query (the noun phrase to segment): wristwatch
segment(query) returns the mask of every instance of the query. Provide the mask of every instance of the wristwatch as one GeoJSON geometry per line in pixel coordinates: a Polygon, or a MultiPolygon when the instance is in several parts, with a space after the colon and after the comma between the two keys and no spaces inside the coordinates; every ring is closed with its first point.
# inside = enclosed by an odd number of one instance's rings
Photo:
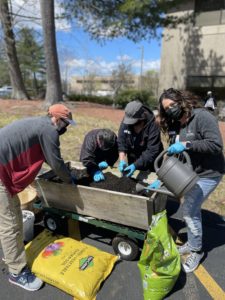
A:
{"type": "Polygon", "coordinates": [[[188,150],[192,149],[193,145],[192,142],[188,141],[187,141],[185,146],[187,150],[188,150]]]}

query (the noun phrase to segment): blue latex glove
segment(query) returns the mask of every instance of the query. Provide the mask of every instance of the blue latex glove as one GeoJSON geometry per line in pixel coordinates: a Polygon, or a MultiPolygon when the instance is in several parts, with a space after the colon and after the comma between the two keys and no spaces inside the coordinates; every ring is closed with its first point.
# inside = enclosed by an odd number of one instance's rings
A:
{"type": "Polygon", "coordinates": [[[161,181],[157,179],[157,180],[154,181],[154,182],[147,186],[147,190],[148,188],[151,189],[158,189],[160,187],[161,183],[161,181]]]}
{"type": "Polygon", "coordinates": [[[120,161],[118,166],[118,170],[122,173],[127,166],[128,166],[126,162],[127,161],[121,160],[120,161]]]}
{"type": "Polygon", "coordinates": [[[99,170],[95,172],[93,176],[93,180],[96,182],[103,181],[105,180],[105,178],[103,174],[100,170],[99,170]]]}
{"type": "Polygon", "coordinates": [[[71,183],[74,185],[76,185],[77,181],[76,177],[72,174],[71,175],[71,183]]]}
{"type": "Polygon", "coordinates": [[[186,149],[184,145],[182,143],[178,142],[175,143],[168,147],[167,152],[168,150],[168,155],[177,154],[181,153],[182,152],[186,149]]]}
{"type": "Polygon", "coordinates": [[[135,165],[133,164],[130,165],[124,169],[124,172],[128,173],[126,175],[126,177],[131,177],[135,171],[136,169],[135,165]]]}
{"type": "Polygon", "coordinates": [[[108,163],[105,161],[103,161],[99,163],[98,166],[101,170],[108,168],[108,163]]]}

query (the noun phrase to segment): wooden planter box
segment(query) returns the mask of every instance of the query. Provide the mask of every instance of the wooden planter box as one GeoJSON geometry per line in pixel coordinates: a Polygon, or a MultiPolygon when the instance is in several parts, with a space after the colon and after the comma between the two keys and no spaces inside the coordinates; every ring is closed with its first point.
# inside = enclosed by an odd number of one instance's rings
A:
{"type": "Polygon", "coordinates": [[[43,207],[51,207],[77,213],[82,215],[89,216],[99,219],[138,228],[147,230],[150,224],[152,215],[157,212],[161,211],[165,207],[167,196],[162,194],[152,193],[150,197],[136,195],[117,192],[79,185],[76,186],[71,184],[54,182],[50,180],[55,174],[50,170],[38,176],[36,180],[36,186],[39,195],[42,199],[42,203],[43,207]]]}

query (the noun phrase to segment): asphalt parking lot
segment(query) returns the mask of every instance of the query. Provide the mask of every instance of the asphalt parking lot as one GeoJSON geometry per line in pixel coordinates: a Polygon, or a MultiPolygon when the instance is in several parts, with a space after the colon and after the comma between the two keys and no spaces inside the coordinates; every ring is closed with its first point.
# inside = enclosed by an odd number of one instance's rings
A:
{"type": "MultiPolygon", "coordinates": [[[[205,256],[201,265],[197,272],[190,274],[181,273],[173,290],[165,299],[178,300],[216,299],[220,300],[225,298],[225,271],[224,264],[225,242],[225,219],[222,217],[207,211],[203,211],[204,236],[203,241],[206,252],[205,256]]],[[[110,276],[105,281],[97,295],[97,300],[143,300],[141,280],[137,265],[137,261],[121,261],[116,264],[110,276]]],[[[1,272],[0,273],[0,298],[6,300],[13,299],[30,300],[30,296],[34,300],[68,300],[74,298],[54,287],[47,284],[40,290],[36,292],[29,292],[10,284],[7,279],[7,269],[3,261],[0,261],[1,272]]],[[[101,229],[88,224],[81,223],[80,226],[81,237],[83,242],[94,246],[110,253],[114,253],[111,244],[112,233],[107,230],[101,229]]],[[[185,239],[184,224],[179,220],[179,211],[169,218],[169,223],[179,234],[181,238],[185,239]]],[[[35,226],[36,233],[43,229],[39,221],[35,226]]],[[[2,255],[1,248],[0,255],[2,255]]]]}

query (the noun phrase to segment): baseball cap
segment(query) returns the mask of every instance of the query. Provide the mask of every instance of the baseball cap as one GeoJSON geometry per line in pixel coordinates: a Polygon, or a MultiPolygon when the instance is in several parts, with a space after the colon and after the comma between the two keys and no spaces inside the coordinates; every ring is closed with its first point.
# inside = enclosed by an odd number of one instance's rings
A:
{"type": "Polygon", "coordinates": [[[143,114],[144,110],[143,105],[140,101],[136,100],[135,100],[128,103],[125,108],[125,115],[123,121],[123,123],[128,125],[132,125],[136,123],[140,120],[145,118],[143,114]]]}
{"type": "Polygon", "coordinates": [[[67,122],[72,125],[76,125],[75,121],[73,120],[71,111],[64,105],[62,104],[55,104],[51,106],[50,106],[48,110],[48,114],[53,117],[55,117],[58,121],[58,119],[62,119],[66,121],[67,122]]]}

